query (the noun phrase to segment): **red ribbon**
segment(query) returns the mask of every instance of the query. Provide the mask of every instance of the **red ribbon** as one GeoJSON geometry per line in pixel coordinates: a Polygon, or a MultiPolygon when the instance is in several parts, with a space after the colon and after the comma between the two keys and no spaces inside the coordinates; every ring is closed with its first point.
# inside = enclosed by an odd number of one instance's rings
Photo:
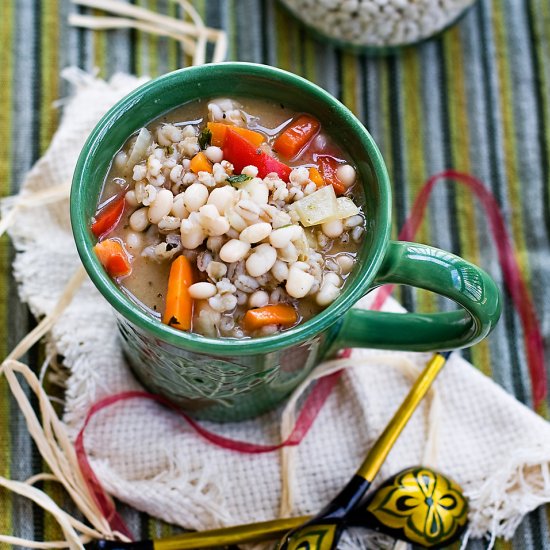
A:
{"type": "MultiPolygon", "coordinates": [[[[90,421],[98,412],[119,402],[135,399],[147,399],[158,403],[171,410],[186,421],[198,434],[211,443],[222,448],[248,454],[258,454],[272,452],[287,446],[297,446],[307,434],[321,409],[335,386],[343,371],[338,371],[319,380],[306,398],[293,430],[287,439],[280,443],[272,445],[257,444],[228,438],[210,431],[201,426],[198,422],[163,397],[142,391],[131,391],[123,392],[106,397],[94,403],[87,413],[82,427],[75,441],[75,449],[80,468],[89,490],[96,504],[109,523],[112,529],[120,532],[132,539],[130,531],[118,514],[112,499],[108,496],[94,472],[89,462],[84,444],[84,432],[90,421]]],[[[340,353],[339,358],[348,358],[351,354],[351,350],[347,349],[340,353]]]]}
{"type": "MultiPolygon", "coordinates": [[[[466,186],[476,194],[485,209],[497,248],[505,282],[518,312],[524,329],[525,343],[535,406],[539,405],[546,395],[547,389],[543,342],[532,300],[522,276],[499,206],[493,196],[479,180],[468,174],[448,170],[431,177],[422,188],[399,235],[400,240],[413,240],[422,221],[430,194],[438,181],[451,179],[466,186]]],[[[162,397],[140,391],[124,392],[101,399],[90,408],[75,443],[76,452],[80,467],[93,498],[112,528],[132,538],[128,529],[116,511],[112,499],[106,494],[89,463],[84,445],[84,432],[91,418],[101,410],[116,403],[133,399],[149,399],[169,408],[182,418],[202,437],[211,443],[222,448],[248,454],[273,452],[287,446],[296,446],[304,439],[343,372],[339,371],[317,381],[314,387],[305,400],[292,433],[285,441],[271,445],[257,444],[228,438],[207,430],[196,421],[162,397]]],[[[392,292],[393,285],[388,285],[380,289],[371,309],[379,310],[392,292]]],[[[340,357],[349,357],[352,350],[344,350],[340,357]]]]}
{"type": "MultiPolygon", "coordinates": [[[[467,187],[477,196],[485,210],[497,251],[505,283],[514,305],[520,317],[523,328],[525,347],[532,388],[532,395],[535,408],[539,406],[547,395],[547,379],[545,369],[544,345],[534,305],[520,269],[516,254],[507,230],[504,218],[494,197],[481,181],[469,174],[452,170],[448,170],[431,177],[425,184],[416,198],[409,216],[399,235],[400,240],[413,240],[422,221],[431,192],[438,181],[453,180],[467,187]]],[[[390,285],[381,289],[374,302],[375,306],[380,307],[391,293],[394,285],[390,285]]]]}

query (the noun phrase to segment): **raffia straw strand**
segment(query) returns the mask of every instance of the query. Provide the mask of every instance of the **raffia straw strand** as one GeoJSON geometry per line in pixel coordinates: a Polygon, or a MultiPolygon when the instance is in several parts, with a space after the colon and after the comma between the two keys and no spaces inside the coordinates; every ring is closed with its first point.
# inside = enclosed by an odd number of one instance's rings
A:
{"type": "Polygon", "coordinates": [[[39,451],[52,472],[57,477],[76,505],[96,530],[103,533],[113,535],[106,520],[87,491],[87,486],[80,472],[75,452],[70,442],[64,426],[60,421],[48,400],[43,389],[33,372],[24,364],[14,360],[7,360],[2,365],[1,369],[8,382],[11,391],[26,421],[28,430],[36,444],[39,451]],[[42,425],[30,404],[27,396],[20,385],[15,373],[21,374],[31,389],[38,398],[42,411],[42,425]]]}
{"type": "Polygon", "coordinates": [[[441,427],[441,419],[443,415],[443,411],[441,399],[439,394],[435,390],[432,395],[427,420],[427,435],[422,463],[422,464],[432,468],[437,468],[439,445],[440,439],[439,435],[441,427]]]}
{"type": "MultiPolygon", "coordinates": [[[[313,370],[310,374],[291,395],[282,413],[280,436],[283,441],[287,439],[293,431],[296,421],[297,402],[312,382],[341,370],[353,367],[360,367],[362,363],[355,358],[352,362],[348,359],[337,359],[328,362],[313,370]]],[[[292,514],[294,499],[294,467],[296,448],[289,446],[281,448],[281,498],[279,510],[280,517],[288,517],[292,514]]],[[[379,352],[369,357],[375,361],[381,361],[402,371],[413,383],[419,375],[419,369],[408,359],[383,352],[379,352]]],[[[437,430],[431,427],[438,426],[438,422],[434,423],[432,406],[436,392],[433,385],[429,391],[427,396],[430,401],[428,405],[428,424],[427,431],[428,435],[426,447],[432,450],[436,448],[437,430]]],[[[435,464],[435,455],[431,461],[435,464]]]]}
{"type": "Polygon", "coordinates": [[[6,197],[1,200],[2,203],[12,207],[17,206],[24,208],[29,208],[60,201],[69,198],[71,183],[64,183],[52,186],[45,189],[28,191],[6,197]]]}
{"type": "MultiPolygon", "coordinates": [[[[58,514],[65,521],[84,535],[89,538],[97,538],[102,536],[102,533],[88,526],[82,522],[63,511],[47,494],[33,486],[33,484],[29,483],[30,478],[22,482],[6,479],[0,476],[0,485],[10,489],[20,495],[28,498],[40,505],[43,501],[51,507],[51,509],[42,506],[45,510],[49,511],[54,515],[58,514]]],[[[59,480],[52,474],[42,473],[34,476],[32,479],[36,482],[45,480],[59,482],[59,480]]]]}
{"type": "Polygon", "coordinates": [[[67,514],[47,495],[43,492],[34,487],[24,483],[10,480],[0,477],[0,486],[31,500],[45,510],[52,514],[58,523],[68,544],[66,546],[72,550],[84,550],[84,546],[79,536],[67,518],[67,514]]]}
{"type": "Polygon", "coordinates": [[[24,482],[25,483],[29,485],[33,485],[36,483],[43,481],[59,481],[53,474],[45,473],[41,473],[34,475],[26,479],[24,482]]]}
{"type": "MultiPolygon", "coordinates": [[[[191,23],[160,14],[150,10],[117,0],[72,0],[74,4],[109,12],[124,16],[131,17],[164,26],[177,32],[184,33],[190,36],[199,37],[200,31],[191,23]]],[[[204,30],[209,40],[215,41],[220,31],[206,26],[204,30]]]]}
{"type": "MultiPolygon", "coordinates": [[[[72,516],[68,515],[67,518],[71,525],[77,529],[83,534],[93,538],[97,538],[98,536],[102,536],[102,534],[96,530],[88,526],[72,516]]],[[[61,483],[59,479],[55,475],[48,473],[39,473],[25,480],[23,483],[27,485],[31,486],[38,482],[44,481],[48,481],[52,482],[61,483]]]]}
{"type": "Polygon", "coordinates": [[[198,31],[196,47],[193,57],[193,65],[201,65],[206,62],[206,58],[207,36],[204,21],[194,7],[186,0],[175,0],[183,9],[184,13],[189,14],[198,31]]]}
{"type": "Polygon", "coordinates": [[[0,221],[0,236],[2,236],[12,224],[15,220],[16,215],[19,207],[16,203],[0,221]]]}
{"type": "MultiPolygon", "coordinates": [[[[4,375],[27,423],[27,427],[42,456],[55,476],[64,487],[80,510],[92,525],[102,534],[113,537],[114,534],[89,493],[85,482],[81,474],[75,452],[67,434],[65,426],[58,418],[40,382],[34,373],[18,359],[46,334],[69,304],[84,280],[85,272],[81,266],[69,281],[52,312],[41,320],[35,329],[22,339],[1,365],[0,370],[4,375]],[[42,420],[41,424],[18,380],[15,373],[22,374],[30,388],[38,398],[42,420]]],[[[65,524],[70,522],[64,512],[65,524]]],[[[26,486],[41,493],[37,488],[26,486]]]]}
{"type": "MultiPolygon", "coordinates": [[[[309,375],[291,395],[282,413],[280,435],[282,441],[285,441],[290,435],[296,423],[296,409],[298,400],[313,381],[338,371],[350,365],[348,359],[337,359],[328,362],[312,371],[309,375]]],[[[284,447],[281,450],[281,497],[279,509],[279,517],[290,517],[293,506],[293,493],[295,469],[294,465],[296,449],[293,447],[284,447]]]]}
{"type": "Polygon", "coordinates": [[[70,189],[70,185],[64,184],[60,184],[47,189],[34,192],[31,194],[21,194],[13,195],[2,200],[2,202],[8,206],[8,212],[0,221],[0,237],[6,232],[15,220],[17,212],[21,209],[34,207],[59,201],[69,197],[70,189]]]}
{"type": "Polygon", "coordinates": [[[68,282],[60,298],[51,313],[44,317],[38,325],[20,341],[14,349],[9,354],[6,359],[18,359],[23,355],[50,330],[53,325],[72,300],[78,290],[83,282],[86,276],[83,266],[80,266],[68,282]]]}
{"type": "Polygon", "coordinates": [[[4,535],[0,535],[0,543],[4,543],[9,545],[18,546],[25,548],[41,549],[45,550],[52,549],[59,549],[70,548],[70,544],[65,541],[61,541],[39,542],[21,538],[12,536],[4,535]]]}
{"type": "Polygon", "coordinates": [[[159,26],[136,20],[124,18],[114,17],[88,16],[79,14],[69,14],[68,21],[71,26],[86,28],[92,30],[134,29],[153,34],[168,37],[180,42],[186,54],[193,56],[196,49],[194,41],[183,34],[164,29],[159,26]]]}
{"type": "Polygon", "coordinates": [[[212,58],[212,63],[219,63],[225,61],[227,57],[228,45],[227,36],[225,32],[220,32],[216,41],[214,50],[212,58]]]}

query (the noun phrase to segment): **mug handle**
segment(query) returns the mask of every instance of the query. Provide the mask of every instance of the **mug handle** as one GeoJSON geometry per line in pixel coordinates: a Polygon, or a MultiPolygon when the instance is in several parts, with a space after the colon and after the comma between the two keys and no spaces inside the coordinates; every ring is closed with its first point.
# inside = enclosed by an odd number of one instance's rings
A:
{"type": "Polygon", "coordinates": [[[493,328],[499,318],[501,310],[500,294],[496,284],[486,272],[454,254],[422,244],[399,241],[390,241],[383,262],[374,282],[374,287],[389,283],[409,285],[435,292],[458,303],[463,309],[456,311],[424,314],[408,313],[402,314],[356,309],[351,309],[344,317],[335,342],[338,347],[365,347],[381,349],[423,351],[446,350],[470,346],[482,340],[493,328]]]}

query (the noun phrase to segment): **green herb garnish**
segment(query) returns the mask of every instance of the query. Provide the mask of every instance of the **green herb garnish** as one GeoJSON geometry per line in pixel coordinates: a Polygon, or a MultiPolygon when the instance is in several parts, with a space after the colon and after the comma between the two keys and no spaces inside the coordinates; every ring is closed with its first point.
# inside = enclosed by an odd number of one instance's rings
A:
{"type": "Polygon", "coordinates": [[[241,174],[239,175],[234,175],[227,178],[226,182],[233,185],[234,184],[244,183],[245,182],[253,179],[252,177],[245,174],[241,174]]]}
{"type": "Polygon", "coordinates": [[[198,142],[201,148],[202,149],[206,149],[207,147],[211,145],[212,135],[212,133],[210,129],[206,128],[204,128],[201,132],[198,138],[198,142]]]}

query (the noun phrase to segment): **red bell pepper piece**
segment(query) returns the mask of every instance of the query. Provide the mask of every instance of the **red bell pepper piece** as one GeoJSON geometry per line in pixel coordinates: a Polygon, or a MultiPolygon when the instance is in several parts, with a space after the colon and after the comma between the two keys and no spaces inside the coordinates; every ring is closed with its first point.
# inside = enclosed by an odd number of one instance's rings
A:
{"type": "Polygon", "coordinates": [[[262,178],[275,171],[281,180],[288,182],[291,170],[291,168],[264,152],[237,133],[228,127],[223,148],[224,158],[233,164],[235,172],[240,174],[243,168],[250,165],[258,167],[258,177],[262,178]]]}
{"type": "Polygon", "coordinates": [[[337,196],[345,193],[346,188],[337,176],[337,169],[343,163],[335,157],[328,155],[314,155],[314,161],[318,163],[319,169],[325,182],[332,185],[337,196]]]}
{"type": "Polygon", "coordinates": [[[125,205],[125,193],[121,193],[111,200],[96,213],[94,222],[91,227],[92,233],[98,238],[106,234],[115,228],[122,216],[125,205]]]}

